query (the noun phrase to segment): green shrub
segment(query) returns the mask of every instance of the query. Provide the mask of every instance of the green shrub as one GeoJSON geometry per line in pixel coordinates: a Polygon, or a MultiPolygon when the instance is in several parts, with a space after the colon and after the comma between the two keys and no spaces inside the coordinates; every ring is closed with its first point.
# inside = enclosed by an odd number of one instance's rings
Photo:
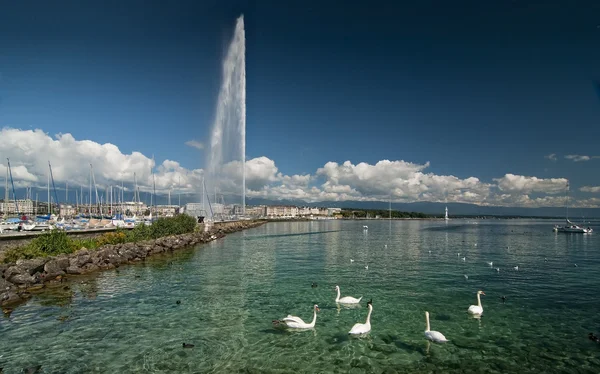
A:
{"type": "Polygon", "coordinates": [[[80,248],[74,248],[73,242],[64,231],[58,230],[50,230],[50,231],[43,233],[36,237],[28,244],[22,247],[12,248],[5,253],[4,260],[5,263],[14,262],[19,259],[29,259],[39,257],[44,257],[58,255],[63,253],[68,254],[80,248]]]}
{"type": "Polygon", "coordinates": [[[3,258],[4,263],[13,263],[20,259],[30,259],[42,257],[46,257],[47,255],[38,249],[31,247],[27,245],[27,246],[15,248],[10,248],[4,252],[4,260],[3,258]]]}
{"type": "Polygon", "coordinates": [[[141,224],[141,225],[136,226],[132,229],[131,229],[127,232],[126,241],[129,242],[136,242],[151,239],[151,231],[150,226],[146,226],[145,224],[141,224]]]}
{"type": "Polygon", "coordinates": [[[102,235],[94,238],[80,239],[73,239],[68,236],[66,232],[59,230],[52,230],[44,233],[38,236],[25,246],[7,250],[4,254],[4,263],[16,262],[19,259],[29,259],[39,257],[55,256],[55,255],[72,253],[84,247],[88,249],[95,249],[103,245],[112,244],[118,244],[128,242],[136,242],[168,236],[194,232],[197,226],[196,219],[187,215],[180,214],[174,217],[160,218],[151,225],[147,226],[143,224],[137,226],[127,231],[120,229],[102,235]]]}
{"type": "Polygon", "coordinates": [[[155,239],[166,236],[177,235],[193,232],[197,225],[196,219],[187,215],[181,214],[174,217],[160,218],[153,223],[149,228],[151,229],[150,235],[152,239],[155,239]]]}

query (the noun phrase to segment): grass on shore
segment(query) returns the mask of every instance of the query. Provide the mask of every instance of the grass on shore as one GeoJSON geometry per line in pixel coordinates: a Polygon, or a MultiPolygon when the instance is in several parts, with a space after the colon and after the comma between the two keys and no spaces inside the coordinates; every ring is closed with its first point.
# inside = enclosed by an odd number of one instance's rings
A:
{"type": "Polygon", "coordinates": [[[84,239],[74,239],[68,236],[67,233],[61,230],[52,230],[38,236],[29,243],[22,247],[12,248],[6,251],[4,255],[4,263],[13,263],[20,259],[29,259],[41,257],[54,256],[62,254],[70,254],[84,247],[88,249],[96,249],[104,245],[143,241],[144,240],[156,239],[167,236],[189,233],[193,232],[197,226],[196,219],[187,215],[181,214],[174,217],[160,218],[150,226],[140,225],[132,229],[128,230],[117,229],[116,231],[103,234],[97,237],[84,239]]]}

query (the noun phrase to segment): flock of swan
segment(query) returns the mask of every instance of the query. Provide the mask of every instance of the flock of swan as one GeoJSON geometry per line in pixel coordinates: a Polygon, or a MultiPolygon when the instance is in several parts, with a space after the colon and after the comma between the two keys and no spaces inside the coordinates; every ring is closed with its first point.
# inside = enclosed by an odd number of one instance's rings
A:
{"type": "MultiPolygon", "coordinates": [[[[307,323],[299,317],[290,315],[280,320],[274,320],[273,323],[275,326],[293,329],[311,329],[315,327],[317,317],[317,313],[320,309],[316,303],[313,307],[313,318],[311,322],[307,323]]],[[[372,299],[367,302],[368,308],[368,313],[365,323],[357,323],[347,332],[351,335],[361,335],[369,333],[371,330],[370,318],[373,311],[372,299]]],[[[426,327],[424,334],[427,340],[439,343],[443,343],[449,341],[441,332],[430,330],[429,312],[425,310],[426,327]]],[[[340,287],[336,285],[337,296],[335,300],[336,304],[355,305],[361,302],[362,297],[356,298],[349,296],[341,297],[340,287]]],[[[480,290],[477,293],[477,305],[471,305],[466,311],[473,316],[481,316],[483,313],[483,307],[481,301],[481,296],[486,294],[480,290]]]]}

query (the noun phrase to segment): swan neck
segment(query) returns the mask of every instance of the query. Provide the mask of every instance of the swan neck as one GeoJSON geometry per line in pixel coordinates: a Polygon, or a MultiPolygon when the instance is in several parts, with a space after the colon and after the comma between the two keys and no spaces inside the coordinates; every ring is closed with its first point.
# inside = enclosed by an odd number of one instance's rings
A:
{"type": "Polygon", "coordinates": [[[338,286],[337,293],[337,297],[335,301],[338,302],[340,298],[341,292],[338,286]]]}
{"type": "Polygon", "coordinates": [[[478,306],[480,307],[482,306],[481,303],[480,295],[479,293],[477,294],[478,306]]]}
{"type": "Polygon", "coordinates": [[[312,322],[310,323],[311,327],[314,327],[315,323],[316,323],[317,313],[316,309],[314,309],[314,312],[312,322]]]}
{"type": "Polygon", "coordinates": [[[370,324],[370,319],[372,311],[373,310],[371,305],[369,305],[369,310],[366,321],[366,324],[370,324]]]}
{"type": "Polygon", "coordinates": [[[430,330],[430,323],[429,316],[430,315],[426,314],[426,332],[429,332],[430,330]]]}

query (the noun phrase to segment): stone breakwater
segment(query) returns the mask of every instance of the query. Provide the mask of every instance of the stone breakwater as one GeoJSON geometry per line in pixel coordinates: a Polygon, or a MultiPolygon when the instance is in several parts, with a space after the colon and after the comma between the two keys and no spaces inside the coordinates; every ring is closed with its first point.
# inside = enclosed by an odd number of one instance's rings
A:
{"type": "Polygon", "coordinates": [[[229,233],[263,225],[266,221],[237,221],[231,222],[216,223],[210,231],[185,234],[144,241],[111,245],[106,245],[94,250],[83,248],[71,254],[65,254],[53,257],[48,257],[24,260],[19,260],[15,263],[5,264],[0,264],[0,306],[19,303],[29,299],[31,291],[36,291],[45,287],[60,284],[67,275],[80,275],[107,269],[113,269],[125,264],[131,264],[142,261],[151,255],[171,252],[201,243],[206,243],[224,236],[229,233]]]}

